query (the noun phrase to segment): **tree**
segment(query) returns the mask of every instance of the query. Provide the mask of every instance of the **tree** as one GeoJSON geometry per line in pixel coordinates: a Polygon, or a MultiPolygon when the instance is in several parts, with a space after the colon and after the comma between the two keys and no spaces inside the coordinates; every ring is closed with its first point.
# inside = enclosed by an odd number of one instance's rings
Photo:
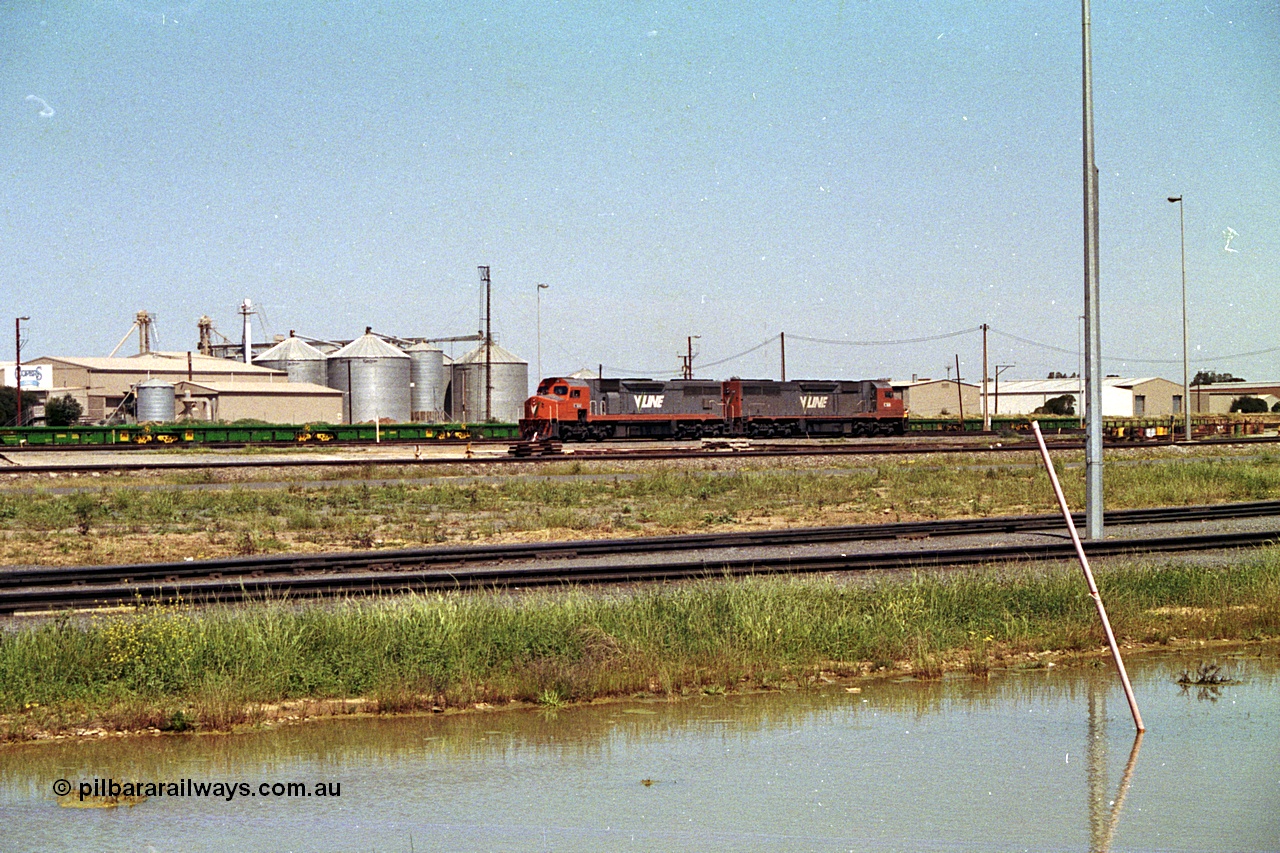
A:
{"type": "Polygon", "coordinates": [[[1248,396],[1242,396],[1234,400],[1230,408],[1230,412],[1234,413],[1255,414],[1268,412],[1268,408],[1266,402],[1258,397],[1248,396]]]}
{"type": "Polygon", "coordinates": [[[1212,371],[1201,370],[1197,372],[1191,382],[1194,385],[1205,385],[1223,383],[1242,382],[1247,381],[1243,378],[1234,376],[1228,372],[1219,373],[1212,371]]]}
{"type": "Polygon", "coordinates": [[[1074,397],[1068,393],[1048,400],[1041,406],[1034,410],[1034,414],[1045,414],[1067,416],[1075,414],[1074,397]]]}
{"type": "Polygon", "coordinates": [[[1274,413],[1280,413],[1280,400],[1272,406],[1271,411],[1274,413]]]}
{"type": "MultiPolygon", "coordinates": [[[[17,410],[17,390],[11,387],[0,387],[0,425],[11,426],[16,424],[17,410]]],[[[37,396],[30,392],[22,392],[23,420],[29,422],[32,410],[37,403],[37,396]]]]}
{"type": "Polygon", "coordinates": [[[69,395],[58,398],[51,398],[47,401],[45,409],[45,418],[47,426],[59,427],[72,425],[78,423],[83,411],[79,402],[69,395]]]}

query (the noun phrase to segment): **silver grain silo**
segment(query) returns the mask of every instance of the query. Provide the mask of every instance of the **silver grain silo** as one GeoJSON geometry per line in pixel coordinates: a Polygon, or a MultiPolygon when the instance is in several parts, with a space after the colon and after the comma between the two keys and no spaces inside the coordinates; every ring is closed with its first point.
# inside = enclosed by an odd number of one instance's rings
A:
{"type": "MultiPolygon", "coordinates": [[[[503,422],[517,422],[521,416],[524,402],[528,396],[528,363],[497,344],[492,344],[489,357],[491,376],[491,420],[503,422]]],[[[486,404],[486,363],[485,344],[481,345],[456,361],[453,367],[453,384],[454,420],[470,422],[481,422],[485,420],[486,404]]]]}
{"type": "Polygon", "coordinates": [[[135,387],[136,403],[136,419],[138,423],[153,422],[172,422],[175,418],[175,385],[160,379],[149,379],[138,383],[135,387]]]}
{"type": "Polygon", "coordinates": [[[325,386],[328,380],[327,359],[325,354],[306,342],[295,336],[291,332],[290,336],[261,354],[254,359],[254,365],[284,371],[288,374],[288,382],[306,382],[325,386]]]}
{"type": "Polygon", "coordinates": [[[406,422],[410,421],[410,357],[398,348],[370,333],[368,329],[365,334],[328,357],[328,386],[344,392],[344,413],[348,423],[379,421],[406,422]]]}
{"type": "Polygon", "coordinates": [[[444,400],[447,381],[444,368],[444,352],[433,344],[422,342],[409,347],[406,351],[410,357],[411,401],[411,416],[413,421],[437,422],[443,419],[444,400]]]}

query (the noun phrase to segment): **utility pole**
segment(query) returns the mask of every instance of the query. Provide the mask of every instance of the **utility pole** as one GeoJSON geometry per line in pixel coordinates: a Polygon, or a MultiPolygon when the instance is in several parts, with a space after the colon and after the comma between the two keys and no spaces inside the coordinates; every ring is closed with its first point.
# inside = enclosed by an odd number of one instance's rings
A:
{"type": "Polygon", "coordinates": [[[780,332],[781,369],[781,381],[785,383],[786,381],[786,361],[785,338],[785,332],[780,332]]]}
{"type": "Polygon", "coordinates": [[[1082,77],[1084,220],[1085,314],[1085,381],[1087,401],[1086,452],[1086,538],[1102,539],[1104,535],[1102,409],[1102,366],[1100,338],[1098,201],[1098,175],[1095,156],[1091,56],[1091,20],[1089,0],[1082,0],[1082,77]]]}
{"type": "Polygon", "coordinates": [[[24,316],[15,318],[15,363],[16,419],[16,425],[20,427],[23,425],[22,403],[21,362],[21,322],[30,320],[30,317],[24,316]]]}
{"type": "Polygon", "coordinates": [[[981,326],[983,334],[983,374],[982,397],[983,425],[983,431],[988,433],[991,429],[991,421],[988,403],[988,333],[989,325],[985,323],[981,326]]]}
{"type": "Polygon", "coordinates": [[[480,278],[485,287],[485,325],[484,336],[485,358],[485,422],[492,421],[492,394],[491,371],[492,339],[491,332],[491,289],[490,268],[487,264],[478,267],[480,278]]]}
{"type": "Polygon", "coordinates": [[[957,390],[959,403],[960,431],[964,432],[965,428],[964,421],[964,414],[963,393],[959,359],[958,352],[955,356],[956,380],[957,390]]]}

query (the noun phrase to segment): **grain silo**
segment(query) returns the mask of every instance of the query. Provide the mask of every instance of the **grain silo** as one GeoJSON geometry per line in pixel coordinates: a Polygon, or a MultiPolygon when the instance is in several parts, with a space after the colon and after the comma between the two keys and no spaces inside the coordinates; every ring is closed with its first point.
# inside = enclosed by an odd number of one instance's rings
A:
{"type": "Polygon", "coordinates": [[[138,423],[155,422],[171,422],[175,420],[175,385],[162,379],[148,379],[135,385],[136,405],[136,419],[138,423]]]}
{"type": "Polygon", "coordinates": [[[328,386],[345,392],[344,411],[348,423],[379,421],[406,422],[410,421],[410,357],[398,348],[372,334],[367,328],[365,334],[328,357],[328,386]]]}
{"type": "Polygon", "coordinates": [[[430,343],[422,342],[409,347],[406,351],[410,358],[411,402],[410,408],[412,421],[437,422],[443,419],[443,413],[447,380],[444,365],[444,352],[430,343]]]}
{"type": "MultiPolygon", "coordinates": [[[[492,420],[502,422],[517,422],[522,414],[524,402],[528,396],[528,363],[497,344],[491,344],[488,361],[491,372],[490,416],[492,420]]],[[[486,410],[486,345],[481,345],[457,360],[453,366],[453,416],[455,420],[475,423],[484,421],[486,410]]]]}
{"type": "Polygon", "coordinates": [[[284,371],[288,374],[288,382],[305,382],[324,386],[328,383],[327,362],[326,355],[291,332],[289,337],[272,347],[255,358],[253,363],[259,366],[284,371]]]}

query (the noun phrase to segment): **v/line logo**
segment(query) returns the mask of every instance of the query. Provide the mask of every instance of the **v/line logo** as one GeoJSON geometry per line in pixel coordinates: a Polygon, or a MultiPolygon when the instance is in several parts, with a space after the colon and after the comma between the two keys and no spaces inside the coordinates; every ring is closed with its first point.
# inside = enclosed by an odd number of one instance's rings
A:
{"type": "Polygon", "coordinates": [[[801,407],[807,410],[812,409],[826,409],[828,405],[829,396],[800,395],[801,407]]]}
{"type": "Polygon", "coordinates": [[[660,409],[664,406],[665,395],[641,394],[643,395],[632,395],[637,409],[660,409]]]}

